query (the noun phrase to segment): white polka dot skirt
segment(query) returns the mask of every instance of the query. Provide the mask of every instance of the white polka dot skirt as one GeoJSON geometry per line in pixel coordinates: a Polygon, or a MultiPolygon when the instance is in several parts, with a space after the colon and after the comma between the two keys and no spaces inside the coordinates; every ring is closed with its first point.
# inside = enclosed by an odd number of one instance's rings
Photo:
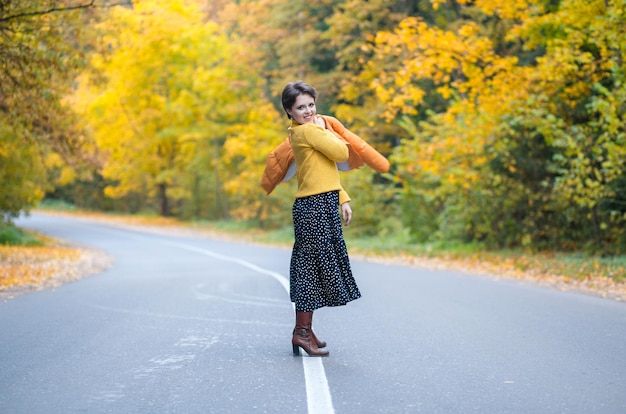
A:
{"type": "Polygon", "coordinates": [[[341,306],[361,297],[351,270],[348,254],[343,236],[342,225],[338,209],[338,190],[296,199],[293,206],[293,216],[295,237],[290,266],[290,296],[298,312],[307,312],[327,306],[341,306]]]}

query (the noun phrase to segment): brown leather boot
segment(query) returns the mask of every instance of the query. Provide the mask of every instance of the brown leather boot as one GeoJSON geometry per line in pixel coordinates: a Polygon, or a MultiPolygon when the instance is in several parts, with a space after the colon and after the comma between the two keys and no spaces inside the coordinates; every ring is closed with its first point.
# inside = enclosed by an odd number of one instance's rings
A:
{"type": "Polygon", "coordinates": [[[328,356],[330,352],[321,350],[318,347],[311,330],[312,312],[296,312],[296,324],[293,335],[292,342],[293,352],[294,356],[300,356],[300,348],[304,349],[309,356],[328,356]]]}
{"type": "MultiPolygon", "coordinates": [[[[309,328],[314,341],[316,344],[318,348],[323,348],[327,346],[327,343],[324,341],[319,340],[319,339],[316,335],[312,329],[312,324],[309,328]]],[[[295,327],[294,329],[294,334],[295,332],[295,327]]],[[[311,315],[311,319],[312,321],[312,317],[311,315]]]]}
{"type": "MultiPolygon", "coordinates": [[[[324,341],[319,340],[315,334],[312,328],[312,319],[313,315],[311,317],[311,327],[310,325],[311,335],[312,335],[314,340],[316,343],[318,348],[322,348],[326,347],[327,343],[324,341]]],[[[313,312],[311,313],[313,314],[313,312]]]]}

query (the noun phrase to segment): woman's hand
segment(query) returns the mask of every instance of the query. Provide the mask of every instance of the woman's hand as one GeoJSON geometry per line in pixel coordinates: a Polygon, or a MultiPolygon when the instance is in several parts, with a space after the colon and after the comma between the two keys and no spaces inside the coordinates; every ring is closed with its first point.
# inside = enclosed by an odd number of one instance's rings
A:
{"type": "Polygon", "coordinates": [[[320,116],[316,116],[315,119],[315,124],[325,129],[326,129],[326,127],[324,119],[320,116]]]}
{"type": "Polygon", "coordinates": [[[350,224],[352,216],[352,211],[349,202],[347,202],[341,205],[342,217],[347,227],[350,224]]]}

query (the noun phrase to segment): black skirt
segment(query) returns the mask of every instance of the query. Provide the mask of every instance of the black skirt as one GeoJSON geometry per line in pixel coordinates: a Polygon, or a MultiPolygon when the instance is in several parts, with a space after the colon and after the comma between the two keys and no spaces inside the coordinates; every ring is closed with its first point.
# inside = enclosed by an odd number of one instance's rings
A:
{"type": "Polygon", "coordinates": [[[338,210],[338,190],[296,199],[293,206],[293,216],[295,237],[290,266],[290,296],[298,312],[307,312],[327,306],[341,306],[362,296],[353,277],[343,235],[341,219],[338,210]]]}

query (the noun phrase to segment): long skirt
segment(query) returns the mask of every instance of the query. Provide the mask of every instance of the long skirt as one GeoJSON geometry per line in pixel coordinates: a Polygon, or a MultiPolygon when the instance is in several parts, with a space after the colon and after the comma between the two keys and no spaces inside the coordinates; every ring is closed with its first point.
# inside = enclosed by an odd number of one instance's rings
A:
{"type": "Polygon", "coordinates": [[[296,199],[292,209],[294,223],[295,241],[292,252],[290,267],[290,297],[298,312],[307,312],[327,306],[341,306],[362,296],[353,277],[346,247],[343,237],[342,225],[338,209],[338,190],[296,199]]]}

